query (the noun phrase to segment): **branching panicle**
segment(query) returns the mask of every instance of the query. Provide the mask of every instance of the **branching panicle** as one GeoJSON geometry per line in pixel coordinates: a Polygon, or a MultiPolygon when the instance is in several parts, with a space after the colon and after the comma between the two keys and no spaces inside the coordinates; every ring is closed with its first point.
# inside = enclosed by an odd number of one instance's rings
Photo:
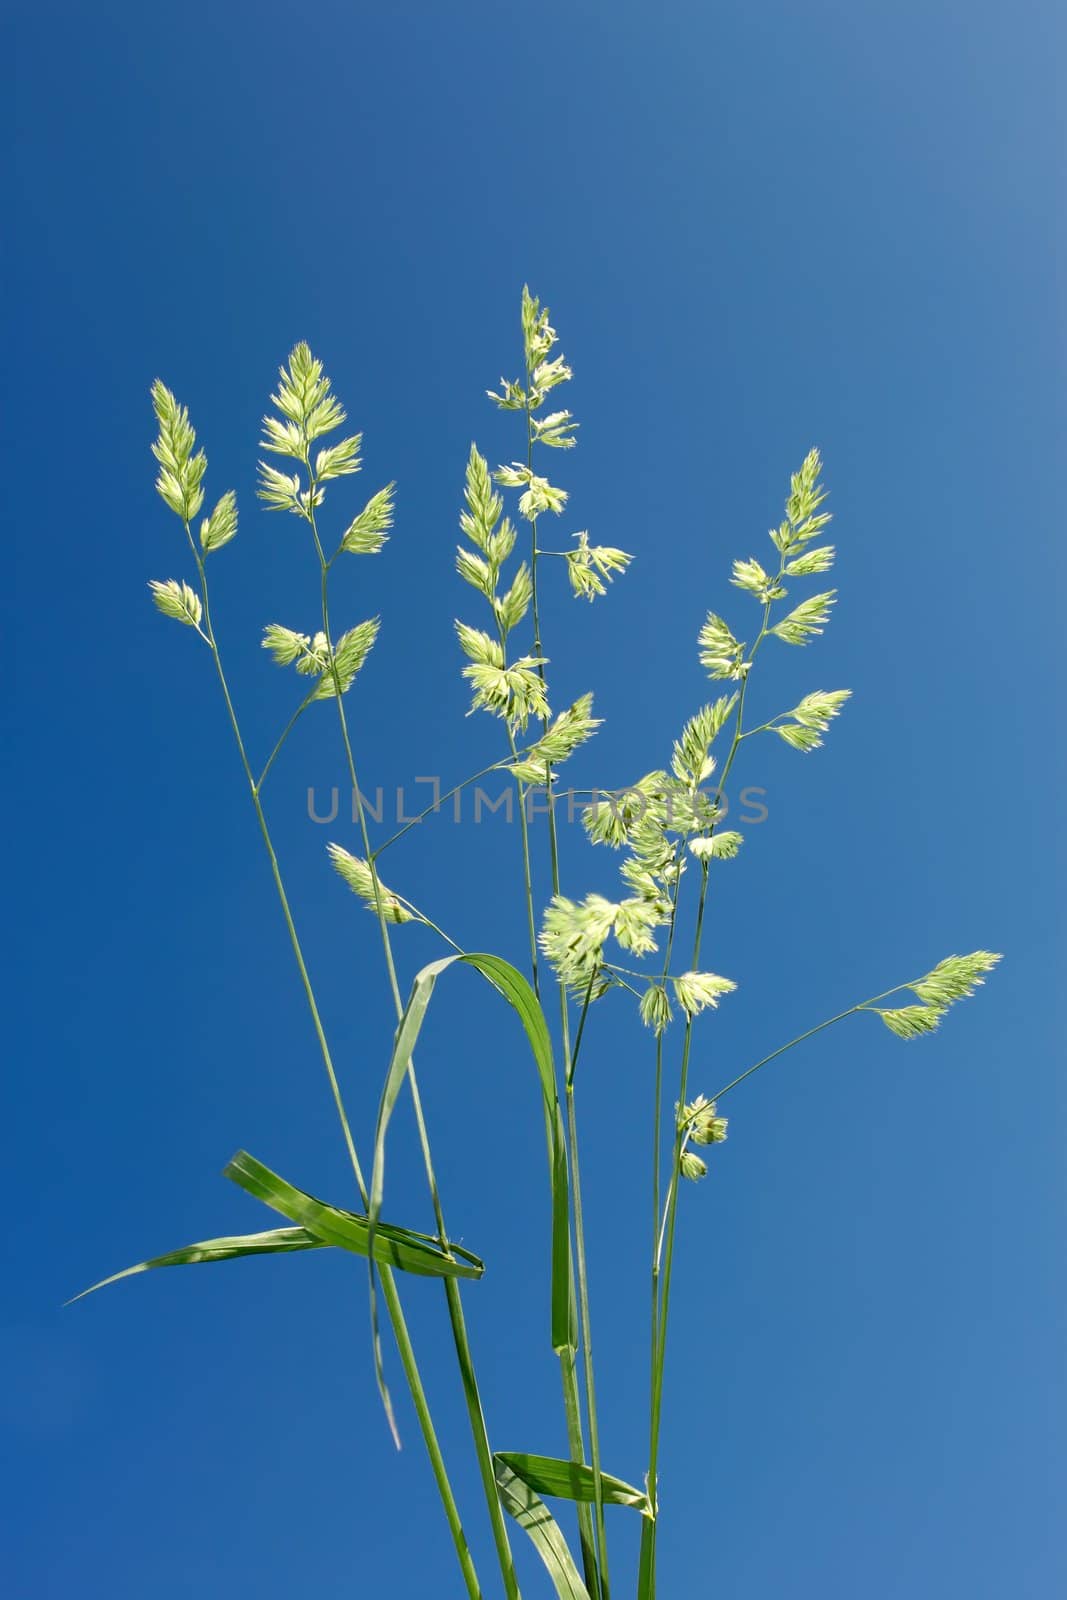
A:
{"type": "Polygon", "coordinates": [[[505,741],[488,767],[455,785],[445,800],[490,771],[510,773],[518,793],[530,979],[496,955],[467,954],[425,913],[382,882],[377,863],[383,852],[438,809],[442,798],[374,848],[344,699],[379,636],[377,616],[335,633],[330,619],[330,578],[341,555],[381,552],[395,523],[395,485],[378,489],[326,545],[319,514],[329,486],[362,470],[363,434],[335,437],[347,418],[321,362],[303,342],[291,349],[263,424],[258,494],[267,508],[298,516],[320,583],[321,617],[304,632],[275,621],[265,627],[261,644],[278,666],[295,671],[303,695],[257,778],[250,762],[212,624],[207,557],[236,538],[237,496],[227,490],[201,520],[207,462],[185,409],[159,380],[152,386],[158,493],[183,524],[192,578],[151,582],[158,611],[195,631],[211,653],[351,1164],[362,1212],[325,1205],[242,1153],[226,1171],[294,1225],[259,1235],[221,1235],[127,1270],[337,1247],[366,1257],[374,1367],[392,1426],[378,1318],[379,1292],[384,1298],[470,1600],[482,1596],[399,1303],[394,1271],[441,1277],[506,1599],[520,1600],[504,1511],[521,1523],[552,1570],[561,1595],[611,1600],[605,1505],[630,1506],[643,1518],[636,1600],[655,1600],[660,1431],[679,1193],[727,1155],[722,1099],[759,1070],[844,1019],[869,1012],[905,1042],[935,1033],[953,1006],[972,995],[1002,958],[990,950],[947,956],[927,973],[841,1010],[734,1075],[714,1098],[689,1093],[693,1040],[737,983],[705,968],[719,957],[702,954],[716,906],[718,863],[738,858],[743,834],[727,827],[727,787],[745,739],[768,732],[802,753],[817,750],[851,691],[808,689],[788,711],[755,719],[754,665],[767,638],[797,647],[815,643],[830,621],[837,590],[804,595],[802,581],[828,572],[835,562],[819,453],[812,449],[791,478],[782,520],[770,533],[773,555],[734,559],[728,580],[749,620],[741,626],[709,609],[697,635],[698,660],[712,680],[734,686],[689,714],[669,748],[669,761],[622,790],[586,789],[582,819],[588,842],[621,850],[617,895],[562,893],[555,774],[601,727],[588,692],[551,717],[542,626],[545,560],[563,560],[571,593],[594,601],[633,560],[628,552],[569,529],[569,495],[537,451],[573,449],[579,423],[551,394],[572,377],[547,309],[524,287],[521,304],[522,372],[488,393],[511,426],[521,418],[520,458],[494,469],[474,443],[467,459],[455,570],[477,597],[478,622],[454,624],[472,704],[504,722],[505,741]],[[551,1200],[551,1344],[562,1373],[569,1460],[491,1451],[457,1279],[481,1276],[482,1262],[448,1238],[415,1071],[414,1048],[437,979],[454,961],[474,967],[516,1011],[534,1056],[548,1150],[551,1200]],[[650,1038],[652,1222],[647,1489],[635,1488],[601,1469],[574,1080],[596,1074],[594,1003],[620,989],[630,994],[650,1038]],[[329,844],[332,868],[377,922],[397,1020],[379,1112],[371,1182],[365,1180],[263,802],[263,783],[307,706],[334,701],[363,853],[329,844]],[[436,1228],[434,1237],[382,1222],[386,1127],[404,1083],[409,1085],[436,1228]],[[414,922],[449,946],[452,954],[421,968],[405,1006],[393,952],[394,928],[414,922]],[[545,801],[551,896],[538,927],[531,820],[534,800],[545,801]],[[576,1503],[582,1573],[536,1490],[576,1503]],[[547,967],[559,992],[558,1039],[554,1041],[541,996],[547,967]],[[546,551],[539,531],[547,518],[564,522],[563,549],[546,551]],[[669,1095],[671,1064],[677,1067],[677,1096],[669,1095]]]}

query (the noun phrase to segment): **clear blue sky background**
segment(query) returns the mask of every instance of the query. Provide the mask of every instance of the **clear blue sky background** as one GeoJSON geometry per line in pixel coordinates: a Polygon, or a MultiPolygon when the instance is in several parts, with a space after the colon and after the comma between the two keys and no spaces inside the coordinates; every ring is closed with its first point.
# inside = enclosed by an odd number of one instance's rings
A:
{"type": "MultiPolygon", "coordinates": [[[[517,303],[524,278],[551,306],[573,367],[582,448],[555,461],[577,526],[637,553],[633,572],[592,609],[554,593],[545,624],[558,703],[592,686],[607,725],[573,768],[573,782],[618,784],[663,761],[679,725],[707,696],[694,636],[709,605],[741,618],[751,602],[726,586],[731,557],[762,551],[791,470],[817,441],[833,492],[841,599],[830,630],[807,652],[768,652],[758,703],[778,711],[809,687],[852,686],[857,697],[817,755],[747,746],[745,780],[766,788],[769,816],[720,880],[707,964],[738,979],[739,994],[700,1027],[696,1087],[707,1089],[823,1016],[960,948],[1005,949],[1002,971],[934,1040],[906,1047],[861,1018],[731,1095],[731,1137],[705,1186],[686,1192],[665,1432],[663,1592],[746,1600],[1045,1600],[1064,1583],[1064,1327],[1062,664],[1064,357],[1063,14],[1050,0],[784,0],[508,6],[484,3],[39,4],[9,8],[7,367],[8,672],[20,691],[6,731],[9,1026],[2,1408],[9,1442],[7,1561],[17,1596],[452,1596],[461,1592],[412,1417],[401,1404],[405,1452],[392,1453],[369,1369],[364,1273],[330,1254],[154,1275],[61,1310],[85,1282],[157,1250],[270,1221],[217,1174],[239,1144],[341,1204],[351,1192],[340,1142],[206,653],[147,604],[146,579],[187,574],[177,525],[153,494],[147,385],[159,373],[188,403],[210,459],[209,490],[239,489],[242,536],[214,561],[218,621],[254,750],[266,753],[294,695],[257,645],[267,620],[314,626],[316,585],[298,522],[260,512],[252,496],[258,422],[279,361],[299,337],[321,352],[366,442],[366,474],[333,496],[331,519],[380,482],[399,481],[399,523],[385,555],[339,574],[338,619],[383,614],[382,639],[351,701],[367,788],[460,777],[498,754],[499,725],[466,719],[451,619],[478,607],[451,568],[463,463],[472,434],[495,461],[516,452],[516,429],[482,394],[518,361],[517,303]]],[[[495,1444],[562,1453],[557,1376],[546,1342],[542,1128],[532,1073],[508,1014],[470,975],[443,989],[421,1065],[451,1227],[490,1267],[466,1298],[495,1444]]],[[[649,1038],[616,1001],[597,1018],[580,1082],[606,1465],[638,1481],[643,1471],[649,1038]]],[[[342,779],[327,709],[300,727],[269,789],[270,808],[364,1145],[391,1030],[373,927],[325,866],[326,830],[307,820],[306,789],[342,779]]],[[[471,945],[523,958],[515,828],[437,819],[398,849],[389,874],[471,945]]],[[[406,1298],[482,1567],[492,1576],[437,1286],[418,1281],[406,1298]]],[[[397,1220],[427,1225],[406,1114],[398,1123],[389,1187],[397,1220]]],[[[610,889],[615,862],[564,837],[565,887],[610,889]]],[[[404,978],[437,951],[432,937],[401,930],[404,978]]],[[[614,1514],[621,1574],[636,1519],[614,1514]]],[[[539,1566],[521,1550],[528,1597],[544,1592],[539,1566]]]]}

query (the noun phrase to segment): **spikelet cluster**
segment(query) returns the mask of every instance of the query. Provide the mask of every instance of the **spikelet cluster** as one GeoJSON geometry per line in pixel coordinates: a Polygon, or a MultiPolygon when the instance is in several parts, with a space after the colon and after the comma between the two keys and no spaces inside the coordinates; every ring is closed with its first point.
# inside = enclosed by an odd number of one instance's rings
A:
{"type": "Polygon", "coordinates": [[[871,1007],[895,1036],[906,1040],[924,1036],[935,1031],[952,1005],[970,996],[1002,958],[1000,954],[984,950],[979,950],[965,956],[952,955],[941,961],[925,976],[906,986],[917,996],[918,1003],[890,1009],[871,1007]]]}
{"type": "MultiPolygon", "coordinates": [[[[269,509],[290,512],[311,523],[319,559],[327,569],[340,554],[376,554],[384,547],[395,517],[394,483],[375,492],[344,530],[333,556],[327,562],[319,538],[315,512],[326,497],[325,485],[338,478],[354,475],[362,469],[362,433],[345,436],[331,444],[320,444],[312,457],[312,446],[343,425],[347,416],[319,359],[303,341],[294,347],[286,364],[280,368],[276,392],[270,397],[276,413],[264,415],[261,447],[269,453],[297,463],[296,471],[284,472],[264,460],[259,462],[259,496],[269,509]]],[[[318,678],[305,703],[330,698],[348,691],[373,648],[381,623],[373,617],[344,632],[332,645],[323,632],[308,634],[276,622],[266,626],[262,643],[279,665],[293,665],[298,673],[318,678]]]]}
{"type": "MultiPolygon", "coordinates": [[[[750,649],[722,616],[709,611],[699,634],[700,660],[712,679],[744,680],[750,670],[757,646],[768,636],[793,646],[806,645],[823,632],[836,599],[834,589],[806,597],[776,622],[770,622],[772,608],[790,593],[786,581],[829,571],[835,559],[834,546],[813,544],[832,519],[824,508],[827,496],[821,480],[821,459],[818,450],[811,450],[797,473],[792,475],[783,520],[769,535],[778,555],[778,570],[770,572],[754,557],[733,561],[731,584],[751,594],[764,609],[758,638],[750,649]]],[[[806,753],[820,747],[830,722],[850,697],[850,690],[810,692],[792,711],[779,714],[763,726],[793,748],[806,753]]]]}
{"type": "MultiPolygon", "coordinates": [[[[187,407],[179,404],[174,395],[158,378],[152,385],[151,398],[158,429],[157,437],[151,448],[159,467],[155,487],[163,501],[182,521],[192,542],[190,525],[204,504],[203,480],[208,466],[205,451],[196,448],[196,434],[191,424],[187,407]]],[[[202,630],[203,604],[199,593],[184,581],[173,579],[149,582],[153,602],[161,613],[197,630],[210,643],[209,635],[202,630]]],[[[200,559],[236,537],[239,516],[235,492],[226,490],[210,514],[201,520],[199,532],[200,559]]]]}
{"type": "Polygon", "coordinates": [[[417,911],[385,886],[366,860],[355,856],[338,844],[332,842],[328,847],[328,853],[335,869],[341,878],[369,910],[376,913],[379,901],[386,920],[399,924],[421,920],[417,911]]]}
{"type": "MultiPolygon", "coordinates": [[[[472,711],[481,708],[505,720],[512,734],[525,732],[532,718],[542,724],[542,737],[510,765],[519,783],[551,786],[554,769],[600,726],[591,713],[592,697],[584,694],[551,723],[545,667],[549,664],[535,636],[531,647],[512,652],[511,635],[527,618],[534,596],[533,562],[551,554],[538,548],[538,518],[563,516],[568,502],[567,491],[533,468],[536,447],[558,450],[573,448],[578,424],[569,410],[543,411],[550,393],[573,376],[565,357],[551,354],[558,340],[547,309],[524,287],[521,306],[524,378],[501,379],[500,390],[487,392],[500,410],[524,414],[528,460],[501,465],[493,472],[474,443],[468,459],[460,528],[466,542],[457,548],[456,565],[459,575],[487,601],[492,617],[491,632],[457,621],[457,636],[467,661],[462,672],[473,688],[472,711]],[[507,577],[503,572],[514,552],[518,534],[498,489],[517,491],[516,516],[530,526],[530,560],[523,559],[507,577]]],[[[564,554],[573,591],[589,598],[605,592],[605,581],[628,564],[630,557],[614,547],[591,547],[586,532],[573,535],[577,548],[564,554]]]]}
{"type": "MultiPolygon", "coordinates": [[[[719,813],[717,802],[700,787],[716,770],[710,747],[727,723],[736,700],[729,695],[700,709],[684,726],[672,750],[671,771],[655,770],[620,792],[600,796],[583,812],[583,823],[592,842],[626,849],[619,873],[626,892],[617,902],[595,894],[578,903],[557,895],[546,913],[540,941],[542,950],[559,977],[573,989],[581,990],[604,964],[604,945],[612,936],[621,949],[639,958],[657,951],[656,931],[670,923],[681,876],[685,869],[685,842],[695,836],[710,837],[719,813]]],[[[670,990],[662,983],[649,983],[639,1001],[641,1019],[660,1034],[672,1018],[671,995],[685,1016],[692,1018],[736,987],[732,981],[710,973],[688,973],[670,980],[670,990]]],[[[722,854],[735,854],[741,837],[722,835],[728,842],[722,854]]]]}
{"type": "MultiPolygon", "coordinates": [[[[262,450],[298,463],[297,471],[285,472],[264,461],[259,461],[259,496],[271,510],[287,511],[309,520],[325,498],[324,484],[362,470],[362,434],[353,434],[317,449],[312,460],[312,445],[343,425],[347,416],[320,361],[303,341],[292,348],[287,364],[279,369],[278,387],[270,399],[276,413],[263,416],[262,450]]],[[[374,554],[380,551],[393,524],[395,484],[390,483],[373,495],[343,533],[336,553],[374,554]]]]}
{"type": "Polygon", "coordinates": [[[706,1160],[690,1148],[690,1143],[706,1147],[724,1142],[727,1137],[728,1119],[718,1115],[716,1103],[699,1094],[693,1101],[685,1105],[678,1119],[678,1126],[683,1142],[679,1163],[680,1176],[690,1181],[699,1181],[707,1175],[708,1168],[706,1160]]]}
{"type": "MultiPolygon", "coordinates": [[[[704,705],[686,722],[673,746],[669,769],[647,773],[629,788],[597,799],[582,815],[591,842],[626,849],[620,872],[627,894],[613,903],[596,894],[578,902],[557,897],[547,912],[541,938],[542,950],[563,981],[578,989],[604,961],[604,946],[609,936],[638,957],[656,950],[656,930],[672,922],[681,876],[691,855],[705,872],[712,862],[736,858],[743,841],[740,832],[718,828],[723,808],[707,786],[717,770],[713,743],[732,723],[733,740],[726,769],[746,731],[741,725],[743,693],[758,647],[771,635],[788,644],[802,645],[822,631],[834,600],[833,591],[803,599],[779,621],[772,621],[772,608],[789,595],[788,580],[828,570],[834,555],[832,547],[814,543],[828,524],[819,453],[813,449],[791,479],[783,520],[770,536],[779,558],[776,570],[768,571],[755,557],[733,563],[732,583],[753,595],[764,611],[753,645],[749,646],[718,613],[708,612],[698,638],[699,659],[713,680],[730,680],[740,687],[704,705]]],[[[641,1019],[658,1034],[668,1026],[676,1007],[690,1020],[733,988],[732,981],[713,974],[688,973],[666,981],[650,982],[640,998],[641,1019]]],[[[829,725],[850,696],[848,690],[809,692],[796,707],[763,725],[794,747],[807,752],[819,746],[829,725]]],[[[578,579],[579,593],[611,575],[622,552],[592,550],[581,534],[576,557],[587,576],[578,579]]],[[[506,469],[503,482],[543,494],[516,466],[506,469]]],[[[509,407],[522,404],[520,386],[505,383],[496,401],[509,407]]]]}

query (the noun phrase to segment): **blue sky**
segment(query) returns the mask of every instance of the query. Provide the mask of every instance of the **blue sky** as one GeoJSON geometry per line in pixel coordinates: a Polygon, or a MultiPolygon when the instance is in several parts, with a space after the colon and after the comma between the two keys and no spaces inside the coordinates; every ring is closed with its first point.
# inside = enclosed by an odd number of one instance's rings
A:
{"type": "MultiPolygon", "coordinates": [[[[663,761],[682,722],[708,696],[694,637],[709,606],[744,618],[729,561],[762,550],[792,469],[817,442],[833,494],[840,602],[824,639],[766,660],[759,702],[774,712],[811,687],[851,686],[856,698],[815,756],[751,744],[745,781],[765,789],[768,815],[721,880],[707,961],[740,988],[700,1030],[697,1086],[706,1090],[822,1017],[961,948],[1004,949],[1003,969],[933,1040],[906,1047],[859,1018],[737,1090],[711,1180],[684,1195],[662,1471],[664,1594],[1043,1600],[1063,1584],[1064,1375],[1061,706],[1063,343],[1062,14],[1047,0],[597,4],[258,4],[76,7],[46,0],[7,19],[15,63],[7,186],[9,653],[18,693],[7,715],[10,1024],[3,1409],[10,1447],[8,1558],[18,1596],[380,1595],[460,1594],[413,1418],[400,1406],[406,1449],[392,1453],[370,1371],[363,1274],[330,1254],[152,1275],[65,1310],[60,1302],[98,1275],[190,1239],[265,1225],[264,1214],[217,1175],[238,1145],[342,1204],[351,1182],[206,654],[147,604],[146,579],[187,575],[174,522],[153,493],[147,385],[160,374],[189,406],[209,458],[209,492],[238,488],[242,535],[216,559],[215,605],[250,743],[264,755],[291,706],[291,687],[257,647],[267,620],[314,626],[316,583],[296,521],[261,513],[252,496],[258,427],[277,364],[300,337],[322,355],[365,443],[365,476],[333,506],[396,478],[399,518],[385,555],[339,576],[339,619],[382,613],[382,637],[351,701],[366,788],[458,779],[499,755],[499,727],[466,711],[451,621],[476,605],[452,569],[463,464],[472,436],[495,461],[519,447],[483,391],[518,364],[517,296],[525,279],[549,305],[573,368],[582,448],[557,460],[574,527],[636,553],[633,570],[591,609],[555,590],[544,625],[558,703],[593,687],[606,726],[573,766],[573,782],[619,784],[663,761]]],[[[466,1302],[495,1445],[563,1453],[557,1377],[546,1345],[543,1144],[534,1078],[506,1014],[462,974],[438,998],[421,1067],[452,1231],[489,1263],[466,1302]]],[[[615,1000],[591,1029],[580,1089],[606,1466],[639,1482],[643,1469],[649,1039],[615,1000]]],[[[269,808],[364,1146],[392,1028],[373,925],[330,875],[305,796],[341,781],[332,716],[303,723],[272,780],[269,808]]],[[[524,955],[515,828],[439,818],[391,852],[390,875],[472,947],[524,955]]],[[[437,1288],[417,1282],[405,1298],[486,1583],[493,1572],[437,1288]]],[[[403,1114],[389,1167],[397,1220],[429,1226],[403,1114]]],[[[564,888],[610,890],[615,865],[564,830],[564,888]]],[[[397,946],[406,980],[438,947],[406,928],[397,946]]],[[[624,1571],[635,1531],[618,1511],[616,1569],[624,1571]]],[[[526,1597],[544,1592],[539,1567],[521,1550],[526,1597]]]]}

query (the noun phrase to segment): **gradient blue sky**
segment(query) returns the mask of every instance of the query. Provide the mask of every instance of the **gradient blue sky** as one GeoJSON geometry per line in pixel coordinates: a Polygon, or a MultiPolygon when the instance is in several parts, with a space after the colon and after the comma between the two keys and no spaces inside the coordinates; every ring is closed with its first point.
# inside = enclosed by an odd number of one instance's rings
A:
{"type": "MultiPolygon", "coordinates": [[[[833,492],[841,599],[830,630],[810,651],[769,654],[758,694],[771,712],[810,687],[852,686],[857,697],[816,756],[747,746],[745,780],[766,788],[769,814],[721,882],[707,961],[741,988],[701,1030],[696,1086],[707,1090],[807,1025],[956,949],[1003,948],[1004,968],[932,1041],[906,1047],[861,1018],[731,1095],[731,1138],[704,1187],[686,1193],[665,1429],[663,1592],[761,1600],[1045,1600],[1064,1584],[1064,1348],[1062,668],[1064,357],[1063,12],[1049,0],[839,0],[634,4],[345,3],[39,4],[5,8],[16,77],[5,114],[15,160],[7,181],[9,660],[19,693],[6,725],[10,1005],[2,1406],[9,1443],[7,1562],[17,1596],[456,1596],[461,1591],[411,1415],[400,1406],[407,1449],[392,1453],[370,1375],[363,1274],[331,1254],[152,1275],[63,1311],[59,1302],[96,1276],[184,1240],[270,1224],[217,1174],[238,1144],[341,1204],[351,1193],[341,1146],[206,655],[146,603],[146,579],[186,574],[176,525],[153,494],[147,385],[159,373],[189,405],[210,459],[209,490],[239,489],[243,532],[215,566],[217,615],[253,747],[267,750],[293,696],[256,644],[266,620],[313,626],[316,586],[296,521],[260,513],[252,497],[257,428],[277,363],[299,337],[321,352],[366,442],[366,475],[334,508],[395,477],[400,517],[386,555],[339,576],[339,620],[382,612],[382,639],[352,701],[367,788],[460,777],[499,754],[497,726],[465,715],[451,618],[477,606],[451,570],[463,462],[472,434],[494,460],[515,452],[514,424],[483,401],[485,387],[517,366],[517,295],[525,278],[550,305],[573,365],[582,448],[557,462],[576,526],[637,553],[632,573],[592,609],[555,594],[545,628],[559,703],[592,686],[607,726],[574,767],[574,782],[620,783],[662,761],[680,724],[708,694],[693,642],[706,608],[749,605],[726,585],[731,557],[761,551],[791,470],[817,441],[833,492]]],[[[542,1132],[532,1074],[504,1010],[462,974],[442,990],[421,1066],[452,1230],[490,1264],[466,1303],[498,1446],[563,1452],[557,1379],[546,1341],[542,1132]]],[[[629,1479],[642,1475],[649,1040],[615,1002],[591,1032],[581,1091],[606,1465],[629,1479]]],[[[269,804],[364,1144],[391,1028],[373,927],[328,872],[305,792],[340,780],[332,716],[303,724],[272,784],[269,804]]],[[[411,836],[389,871],[472,946],[523,956],[515,829],[439,820],[411,836]]],[[[486,1580],[492,1573],[437,1288],[416,1282],[406,1299],[486,1580]]],[[[389,1175],[393,1215],[418,1227],[428,1220],[401,1117],[389,1175]]],[[[566,831],[564,887],[609,889],[615,865],[566,831]]],[[[437,952],[432,938],[402,929],[404,976],[437,952]]],[[[617,1512],[618,1572],[633,1546],[632,1518],[617,1512]]],[[[539,1566],[521,1550],[527,1598],[544,1592],[539,1566]]]]}

